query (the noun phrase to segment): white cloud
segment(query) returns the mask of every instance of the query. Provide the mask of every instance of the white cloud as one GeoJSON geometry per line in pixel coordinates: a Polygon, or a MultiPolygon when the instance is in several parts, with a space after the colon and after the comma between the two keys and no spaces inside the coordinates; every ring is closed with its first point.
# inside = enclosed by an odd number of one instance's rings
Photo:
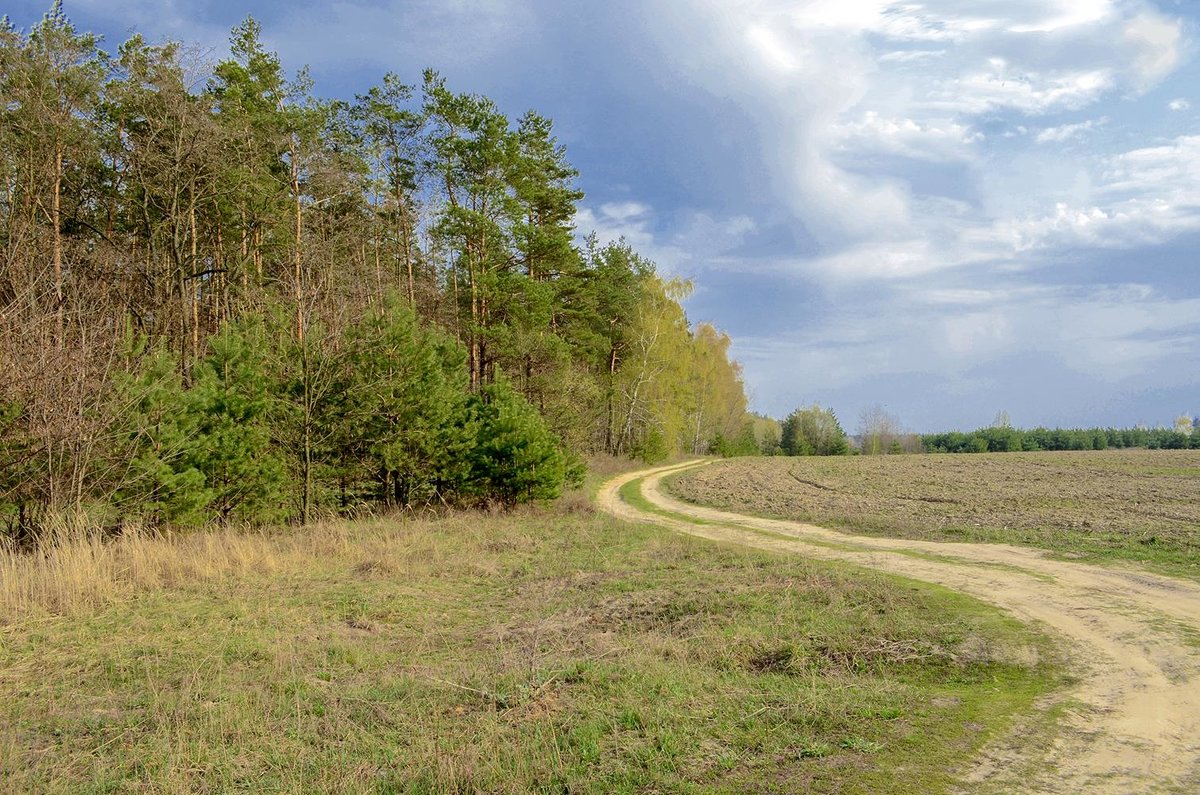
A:
{"type": "Polygon", "coordinates": [[[1062,0],[1045,4],[1045,17],[1010,26],[1009,31],[1015,33],[1050,33],[1079,26],[1092,25],[1111,18],[1115,11],[1114,5],[1110,2],[1094,0],[1062,0]]]}
{"type": "Polygon", "coordinates": [[[680,274],[686,263],[687,253],[681,249],[659,242],[654,231],[655,213],[648,205],[634,201],[604,203],[595,209],[585,205],[578,208],[574,221],[576,233],[581,239],[594,233],[600,245],[606,245],[623,239],[640,254],[654,262],[663,273],[680,274]]]}
{"type": "Polygon", "coordinates": [[[1149,194],[1179,203],[1194,204],[1200,202],[1200,135],[1179,136],[1168,144],[1131,150],[1111,158],[1105,176],[1107,182],[1106,191],[1112,194],[1142,197],[1149,194]]]}
{"type": "Polygon", "coordinates": [[[1157,295],[1138,296],[1136,291],[1100,291],[1081,300],[1052,305],[1058,320],[1056,343],[1068,365],[1080,371],[1098,373],[1110,381],[1157,371],[1165,361],[1175,357],[1192,355],[1197,341],[1194,332],[1195,319],[1200,316],[1200,299],[1170,300],[1157,295]]]}
{"type": "Polygon", "coordinates": [[[1030,115],[1038,115],[1059,110],[1078,110],[1091,104],[1117,84],[1113,70],[1105,68],[1047,73],[1018,70],[1006,63],[998,63],[983,71],[979,71],[956,78],[932,92],[930,106],[971,115],[979,115],[1005,110],[1014,110],[1030,115]]]}
{"type": "MultiPolygon", "coordinates": [[[[779,259],[770,266],[777,272],[792,273],[838,291],[857,284],[902,283],[956,271],[1024,271],[1051,266],[1055,253],[1085,247],[1119,250],[1164,243],[1179,235],[1200,231],[1200,136],[1182,136],[1167,144],[1131,150],[1097,160],[1094,173],[1075,187],[1064,183],[1061,194],[1042,207],[1046,194],[1021,198],[1029,210],[989,217],[964,203],[933,199],[912,200],[913,216],[922,219],[904,236],[888,234],[846,245],[830,253],[807,259],[779,259]]],[[[994,190],[1006,193],[1013,188],[1002,181],[994,190]]],[[[1052,168],[1045,175],[1052,181],[1060,178],[1052,168]]]]}
{"type": "Polygon", "coordinates": [[[645,217],[650,213],[651,209],[648,205],[633,201],[615,202],[602,204],[600,209],[603,216],[614,221],[623,223],[641,217],[645,217]]]}
{"type": "MultiPolygon", "coordinates": [[[[1164,371],[1164,362],[1194,362],[1198,343],[1194,319],[1200,316],[1200,299],[1172,299],[1142,284],[1103,285],[1087,289],[1000,284],[994,287],[929,290],[923,285],[896,290],[874,288],[844,295],[839,301],[855,308],[820,324],[794,327],[787,333],[769,336],[735,335],[734,353],[744,364],[751,381],[779,394],[812,398],[815,387],[827,394],[852,395],[863,404],[897,395],[879,394],[879,385],[911,378],[926,384],[938,384],[936,392],[963,394],[967,400],[1003,399],[1005,391],[1030,393],[1043,402],[1071,400],[1062,391],[1068,372],[1096,384],[1143,383],[1151,376],[1161,385],[1189,383],[1192,376],[1173,366],[1164,371]],[[1018,357],[1026,370],[1038,359],[1050,370],[1047,380],[1028,381],[1030,373],[1015,373],[998,363],[1010,356],[1018,357]],[[1002,380],[990,384],[980,377],[983,366],[1002,380]]],[[[905,417],[917,405],[911,402],[901,414],[905,417]]]]}
{"type": "Polygon", "coordinates": [[[885,118],[875,111],[867,111],[858,119],[836,123],[829,131],[842,151],[876,151],[921,160],[940,161],[964,159],[971,157],[971,147],[985,138],[981,132],[951,119],[931,119],[927,121],[918,121],[911,118],[885,118]]]}
{"type": "MultiPolygon", "coordinates": [[[[831,251],[898,241],[947,220],[916,215],[916,206],[928,197],[917,194],[901,171],[866,176],[855,163],[880,154],[919,162],[961,164],[977,171],[987,168],[983,124],[1003,113],[1034,117],[1084,109],[1107,97],[1145,88],[1177,67],[1183,42],[1180,24],[1141,0],[930,0],[904,3],[881,0],[761,0],[735,8],[721,0],[696,4],[694,14],[675,14],[662,23],[663,45],[694,82],[738,103],[755,119],[778,199],[788,204],[820,244],[831,251]]],[[[1040,144],[1078,139],[1104,122],[1098,120],[1047,126],[1036,135],[1040,144]]]]}
{"type": "Polygon", "coordinates": [[[995,259],[998,253],[981,248],[968,251],[957,242],[936,242],[923,236],[905,239],[862,243],[831,254],[801,261],[784,261],[776,264],[778,269],[800,273],[818,283],[839,288],[847,285],[910,280],[937,272],[995,259]]]}
{"type": "Polygon", "coordinates": [[[790,48],[783,43],[777,33],[767,26],[761,25],[751,25],[747,30],[745,36],[747,44],[752,52],[760,58],[769,69],[776,71],[793,72],[801,66],[801,55],[790,48]]]}
{"type": "Polygon", "coordinates": [[[1143,81],[1148,82],[1156,81],[1176,68],[1180,59],[1180,47],[1182,39],[1181,24],[1179,20],[1171,20],[1156,12],[1148,11],[1137,16],[1128,23],[1125,30],[1125,39],[1136,49],[1135,65],[1143,81]]]}
{"type": "Polygon", "coordinates": [[[955,357],[978,357],[997,352],[1010,346],[1014,340],[1013,316],[1008,312],[996,310],[989,310],[950,315],[943,318],[941,322],[941,340],[948,355],[955,357]]]}
{"type": "Polygon", "coordinates": [[[698,269],[720,262],[730,252],[742,244],[748,236],[758,229],[753,219],[743,215],[720,219],[703,212],[682,212],[672,219],[671,229],[659,230],[662,220],[651,206],[637,201],[603,203],[596,210],[586,205],[578,208],[574,221],[577,236],[584,238],[594,233],[602,246],[623,239],[640,254],[655,263],[661,272],[670,275],[693,276],[698,269]]]}
{"type": "Polygon", "coordinates": [[[1038,144],[1053,143],[1062,143],[1083,135],[1107,124],[1108,120],[1105,116],[1099,119],[1087,120],[1083,122],[1063,125],[1047,128],[1038,133],[1035,140],[1038,144]]]}
{"type": "Polygon", "coordinates": [[[877,59],[882,63],[908,63],[924,61],[937,58],[946,54],[946,50],[897,50],[882,54],[877,59]]]}
{"type": "Polygon", "coordinates": [[[1176,98],[1168,103],[1168,109],[1174,112],[1179,112],[1187,110],[1192,106],[1186,98],[1176,98]]]}
{"type": "MultiPolygon", "coordinates": [[[[1131,150],[1101,159],[1093,180],[1069,200],[1057,199],[1047,211],[1004,217],[963,229],[958,242],[967,249],[988,251],[998,259],[1015,260],[1024,254],[1068,249],[1081,246],[1111,249],[1131,249],[1139,246],[1160,244],[1182,234],[1200,231],[1200,136],[1180,136],[1168,144],[1131,150]]],[[[1041,265],[1037,258],[1029,261],[1029,267],[1041,265]]]]}

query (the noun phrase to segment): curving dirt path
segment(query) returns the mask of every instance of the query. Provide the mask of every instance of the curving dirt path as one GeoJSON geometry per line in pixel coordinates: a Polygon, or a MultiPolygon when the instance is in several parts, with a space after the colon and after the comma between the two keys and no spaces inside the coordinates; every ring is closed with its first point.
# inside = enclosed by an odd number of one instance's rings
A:
{"type": "Polygon", "coordinates": [[[662,477],[706,462],[691,462],[625,474],[603,485],[596,498],[601,509],[628,520],[655,523],[689,535],[818,558],[842,560],[950,587],[1003,608],[1021,619],[1039,621],[1064,640],[1080,680],[1061,696],[1068,708],[1051,745],[1037,739],[1035,748],[1018,733],[986,751],[964,783],[971,791],[1050,793],[1200,793],[1200,584],[1132,570],[1048,559],[1040,550],[995,544],[946,543],[854,536],[803,523],[752,517],[682,502],[662,492],[662,477]],[[628,482],[643,478],[641,493],[656,509],[672,515],[642,510],[622,500],[618,491],[628,482]],[[1026,760],[1044,759],[1031,779],[1026,760]]]}

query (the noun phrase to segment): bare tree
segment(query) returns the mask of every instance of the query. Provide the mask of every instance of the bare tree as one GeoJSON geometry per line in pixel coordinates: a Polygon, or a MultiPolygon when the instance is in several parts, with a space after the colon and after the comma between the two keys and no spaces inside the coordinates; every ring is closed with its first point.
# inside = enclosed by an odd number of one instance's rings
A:
{"type": "Polygon", "coordinates": [[[899,443],[902,432],[901,423],[898,417],[887,412],[882,405],[876,404],[863,410],[860,415],[858,431],[863,454],[885,454],[891,452],[894,445],[899,443]]]}

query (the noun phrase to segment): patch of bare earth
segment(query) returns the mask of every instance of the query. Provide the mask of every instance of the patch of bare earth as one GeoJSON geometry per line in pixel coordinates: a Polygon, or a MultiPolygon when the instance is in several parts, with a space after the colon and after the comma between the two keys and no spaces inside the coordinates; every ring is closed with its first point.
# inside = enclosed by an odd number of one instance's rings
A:
{"type": "Polygon", "coordinates": [[[964,769],[963,789],[976,792],[1085,793],[1200,792],[1200,649],[1193,641],[1200,626],[1200,584],[1132,570],[1051,559],[1041,550],[997,544],[974,544],[848,535],[798,521],[758,518],[683,502],[662,492],[662,478],[691,464],[627,474],[610,481],[597,493],[600,507],[627,520],[651,522],[694,536],[816,558],[842,560],[950,587],[1001,607],[1023,620],[1039,622],[1064,639],[1078,676],[1077,683],[1059,695],[1057,705],[1062,714],[1058,735],[1048,743],[1040,733],[1014,732],[964,769]],[[641,477],[643,498],[670,516],[640,510],[619,499],[621,485],[641,477]]]}
{"type": "Polygon", "coordinates": [[[881,534],[931,540],[1006,541],[1060,549],[1079,547],[1092,553],[1137,552],[1136,557],[1153,558],[1156,552],[1200,558],[1200,450],[1112,450],[1077,452],[735,459],[694,471],[672,484],[672,493],[700,504],[881,534]]]}

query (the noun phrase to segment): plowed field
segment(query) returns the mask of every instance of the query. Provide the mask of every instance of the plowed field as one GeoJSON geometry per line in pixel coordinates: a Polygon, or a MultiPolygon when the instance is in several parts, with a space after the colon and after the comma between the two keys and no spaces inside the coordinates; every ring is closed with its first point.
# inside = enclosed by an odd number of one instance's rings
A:
{"type": "Polygon", "coordinates": [[[1200,451],[1125,450],[1088,452],[734,459],[687,472],[668,484],[670,492],[688,501],[741,512],[803,521],[861,533],[927,540],[1000,542],[1034,546],[1094,559],[1115,558],[1150,562],[1175,573],[1200,576],[1200,451]]]}

